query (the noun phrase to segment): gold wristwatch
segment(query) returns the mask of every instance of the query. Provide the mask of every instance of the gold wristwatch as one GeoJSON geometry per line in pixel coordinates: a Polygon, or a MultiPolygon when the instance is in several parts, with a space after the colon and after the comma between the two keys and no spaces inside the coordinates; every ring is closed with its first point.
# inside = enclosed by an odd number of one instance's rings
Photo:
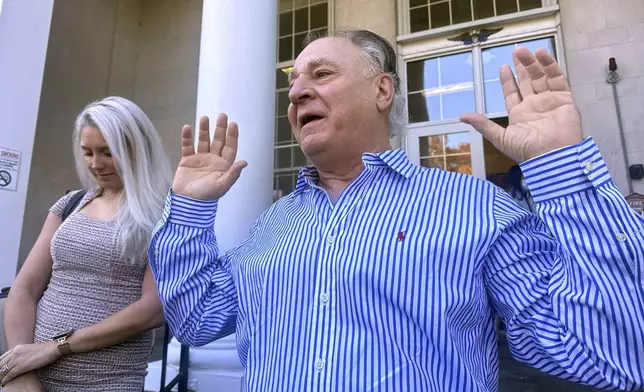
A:
{"type": "Polygon", "coordinates": [[[63,357],[72,354],[72,352],[69,346],[68,339],[72,334],[73,334],[74,330],[70,330],[66,332],[56,336],[52,338],[52,340],[57,342],[57,345],[58,349],[63,357]]]}

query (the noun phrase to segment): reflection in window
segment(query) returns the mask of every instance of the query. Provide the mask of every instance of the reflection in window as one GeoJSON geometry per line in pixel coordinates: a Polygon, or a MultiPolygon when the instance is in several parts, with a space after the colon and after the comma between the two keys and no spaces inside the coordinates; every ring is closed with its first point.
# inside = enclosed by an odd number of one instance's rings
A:
{"type": "Polygon", "coordinates": [[[327,30],[328,24],[328,4],[326,0],[280,0],[279,4],[278,25],[278,62],[283,62],[290,61],[296,58],[302,50],[302,43],[304,39],[309,32],[319,32],[327,30]]]}
{"type": "Polygon", "coordinates": [[[420,164],[425,167],[434,168],[471,175],[472,171],[471,157],[470,136],[469,132],[447,134],[426,136],[419,138],[419,146],[420,164]]]}
{"type": "Polygon", "coordinates": [[[411,123],[431,121],[438,121],[457,118],[465,111],[474,111],[475,106],[472,59],[471,52],[457,54],[407,63],[408,110],[411,123]]]}
{"type": "Polygon", "coordinates": [[[546,49],[551,55],[556,56],[553,37],[548,37],[541,39],[519,42],[511,44],[483,49],[482,54],[484,86],[485,96],[485,113],[504,113],[506,110],[501,86],[499,82],[499,70],[502,65],[509,64],[512,70],[516,75],[512,53],[515,48],[519,46],[525,47],[529,49],[533,52],[539,48],[546,49]]]}
{"type": "Polygon", "coordinates": [[[443,27],[506,14],[538,8],[542,7],[542,0],[409,0],[409,16],[411,33],[443,27]]]}

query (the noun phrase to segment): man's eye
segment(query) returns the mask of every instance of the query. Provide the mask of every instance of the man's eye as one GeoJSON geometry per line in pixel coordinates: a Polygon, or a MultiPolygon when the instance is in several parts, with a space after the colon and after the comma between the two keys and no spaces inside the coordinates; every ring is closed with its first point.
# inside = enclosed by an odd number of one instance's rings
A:
{"type": "Polygon", "coordinates": [[[319,78],[327,76],[331,74],[329,71],[325,70],[319,70],[318,72],[317,70],[315,74],[316,78],[319,78]]]}

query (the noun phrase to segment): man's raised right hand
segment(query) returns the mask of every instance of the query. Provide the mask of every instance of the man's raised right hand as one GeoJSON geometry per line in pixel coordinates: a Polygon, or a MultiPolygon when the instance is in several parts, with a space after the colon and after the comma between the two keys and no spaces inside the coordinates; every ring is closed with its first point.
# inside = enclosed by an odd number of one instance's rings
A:
{"type": "Polygon", "coordinates": [[[172,186],[172,191],[177,194],[195,199],[206,200],[216,200],[223,196],[240,177],[242,169],[248,164],[244,161],[235,162],[237,152],[239,131],[237,124],[232,121],[229,125],[226,113],[220,113],[217,119],[214,137],[211,145],[209,129],[209,119],[206,115],[200,118],[199,125],[197,151],[195,152],[191,126],[185,125],[182,130],[182,157],[175,174],[172,186]]]}

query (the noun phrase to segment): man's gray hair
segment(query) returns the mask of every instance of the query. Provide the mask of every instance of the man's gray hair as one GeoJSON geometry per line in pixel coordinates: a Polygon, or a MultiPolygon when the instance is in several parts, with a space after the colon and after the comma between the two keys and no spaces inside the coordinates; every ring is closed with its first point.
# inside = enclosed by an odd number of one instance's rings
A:
{"type": "Polygon", "coordinates": [[[405,96],[402,93],[400,79],[397,70],[397,62],[395,50],[387,40],[380,36],[370,31],[364,30],[351,30],[333,31],[309,34],[302,43],[304,48],[317,39],[328,37],[337,37],[344,38],[350,41],[361,49],[364,61],[367,67],[367,76],[370,77],[382,73],[386,73],[393,79],[394,87],[394,96],[389,117],[389,128],[390,136],[401,135],[407,123],[405,108],[406,104],[405,96]]]}

